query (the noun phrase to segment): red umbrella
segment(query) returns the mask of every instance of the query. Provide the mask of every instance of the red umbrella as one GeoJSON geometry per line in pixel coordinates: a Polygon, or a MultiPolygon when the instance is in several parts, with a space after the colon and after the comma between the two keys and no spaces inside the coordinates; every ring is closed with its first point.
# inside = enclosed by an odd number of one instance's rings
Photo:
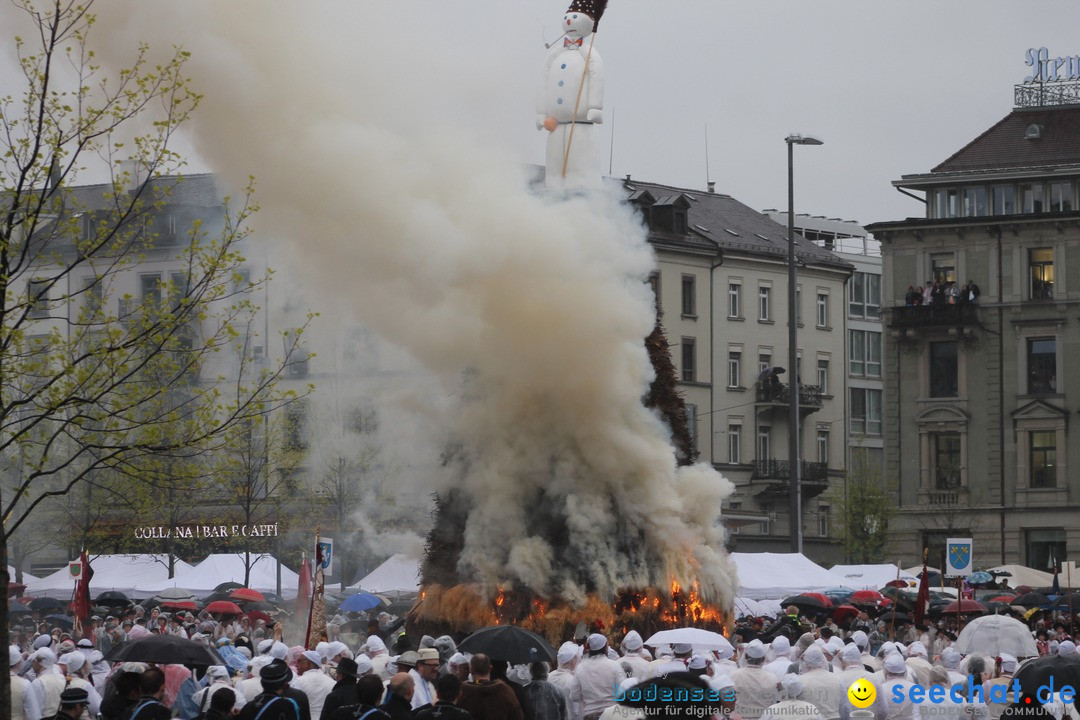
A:
{"type": "Polygon", "coordinates": [[[247,588],[238,588],[233,590],[229,593],[229,597],[234,600],[247,601],[265,601],[265,596],[258,591],[247,588]]]}
{"type": "Polygon", "coordinates": [[[945,614],[952,613],[968,614],[983,613],[987,611],[986,607],[981,603],[977,601],[969,599],[962,599],[960,600],[954,600],[942,608],[941,612],[945,614]]]}
{"type": "Polygon", "coordinates": [[[181,610],[196,611],[200,609],[198,604],[191,600],[167,600],[161,603],[162,608],[181,610]]]}
{"type": "Polygon", "coordinates": [[[207,605],[205,610],[213,614],[242,614],[242,610],[236,603],[223,600],[217,600],[207,605]]]}
{"type": "Polygon", "coordinates": [[[836,607],[832,610],[833,618],[839,622],[848,617],[852,617],[858,614],[860,611],[852,605],[845,604],[836,607]]]}
{"type": "Polygon", "coordinates": [[[909,583],[905,581],[897,579],[898,580],[893,580],[886,583],[885,587],[909,588],[909,583]]]}
{"type": "Polygon", "coordinates": [[[249,611],[246,615],[253,623],[260,620],[264,622],[271,622],[273,618],[268,614],[262,611],[254,610],[256,611],[249,611]]]}
{"type": "Polygon", "coordinates": [[[860,590],[855,592],[848,598],[848,602],[859,605],[872,605],[880,603],[884,600],[884,596],[880,592],[873,590],[860,590]]]}
{"type": "Polygon", "coordinates": [[[1011,603],[1011,601],[1017,596],[1011,595],[1001,595],[994,597],[990,598],[987,602],[1011,603]]]}

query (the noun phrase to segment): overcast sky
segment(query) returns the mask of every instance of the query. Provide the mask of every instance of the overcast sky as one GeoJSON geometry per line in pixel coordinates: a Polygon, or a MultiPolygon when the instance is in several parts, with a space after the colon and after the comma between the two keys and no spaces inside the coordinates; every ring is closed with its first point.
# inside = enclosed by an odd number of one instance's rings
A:
{"type": "MultiPolygon", "coordinates": [[[[786,159],[784,137],[791,132],[817,134],[825,146],[796,148],[796,210],[868,223],[922,214],[922,206],[889,185],[903,174],[926,172],[1011,111],[1014,87],[1030,73],[1024,58],[1028,48],[1048,47],[1050,57],[1080,55],[1080,3],[1075,0],[905,0],[892,3],[875,0],[611,0],[595,44],[607,67],[604,171],[690,188],[706,188],[706,125],[708,129],[709,176],[722,191],[757,209],[786,208],[786,159]],[[607,151],[614,131],[614,154],[607,151]]],[[[346,88],[378,103],[402,103],[402,121],[461,127],[490,137],[491,145],[512,161],[542,163],[544,140],[534,125],[534,94],[547,41],[555,40],[567,0],[366,0],[360,3],[321,4],[309,27],[296,29],[297,47],[282,52],[303,52],[304,43],[336,43],[343,64],[376,62],[386,66],[386,86],[346,88]],[[391,56],[364,57],[365,38],[374,33],[394,35],[399,52],[391,56]],[[411,87],[424,97],[404,98],[411,87]]],[[[159,27],[149,43],[168,43],[176,27],[159,27]]],[[[273,15],[274,2],[258,6],[273,15]]]]}

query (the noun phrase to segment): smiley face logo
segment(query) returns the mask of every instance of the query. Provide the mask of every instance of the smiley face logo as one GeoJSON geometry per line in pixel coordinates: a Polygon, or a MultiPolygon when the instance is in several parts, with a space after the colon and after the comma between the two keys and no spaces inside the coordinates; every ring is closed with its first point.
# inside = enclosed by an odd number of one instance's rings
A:
{"type": "Polygon", "coordinates": [[[876,689],[874,685],[865,679],[861,678],[852,683],[848,690],[847,695],[849,700],[853,706],[860,709],[864,709],[869,707],[876,701],[876,689]]]}

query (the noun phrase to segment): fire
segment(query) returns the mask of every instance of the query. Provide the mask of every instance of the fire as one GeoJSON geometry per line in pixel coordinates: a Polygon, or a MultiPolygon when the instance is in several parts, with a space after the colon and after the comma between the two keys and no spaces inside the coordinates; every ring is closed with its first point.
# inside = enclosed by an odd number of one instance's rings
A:
{"type": "Polygon", "coordinates": [[[477,586],[465,584],[449,587],[434,585],[427,586],[409,616],[410,625],[423,634],[444,634],[448,632],[468,632],[488,625],[515,624],[540,634],[556,645],[572,637],[583,622],[588,632],[608,633],[614,642],[631,629],[637,630],[646,638],[657,631],[678,627],[694,626],[730,634],[731,612],[710,604],[702,599],[699,586],[695,581],[686,588],[673,578],[667,591],[657,588],[623,591],[611,602],[591,593],[582,605],[574,605],[557,598],[543,598],[533,593],[518,591],[512,588],[500,588],[485,601],[483,591],[477,586]]]}

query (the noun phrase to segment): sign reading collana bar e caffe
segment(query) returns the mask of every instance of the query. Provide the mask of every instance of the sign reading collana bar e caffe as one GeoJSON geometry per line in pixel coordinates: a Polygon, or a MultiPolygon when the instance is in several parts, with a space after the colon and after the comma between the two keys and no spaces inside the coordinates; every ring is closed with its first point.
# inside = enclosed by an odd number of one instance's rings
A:
{"type": "Polygon", "coordinates": [[[1025,64],[1033,69],[1034,73],[1024,78],[1024,84],[1064,81],[1080,81],[1080,56],[1073,56],[1050,58],[1048,49],[1044,47],[1039,49],[1031,48],[1026,51],[1025,64]]]}
{"type": "Polygon", "coordinates": [[[134,529],[135,539],[188,539],[250,537],[258,538],[278,536],[278,523],[263,524],[199,525],[169,526],[139,526],[134,529]]]}

